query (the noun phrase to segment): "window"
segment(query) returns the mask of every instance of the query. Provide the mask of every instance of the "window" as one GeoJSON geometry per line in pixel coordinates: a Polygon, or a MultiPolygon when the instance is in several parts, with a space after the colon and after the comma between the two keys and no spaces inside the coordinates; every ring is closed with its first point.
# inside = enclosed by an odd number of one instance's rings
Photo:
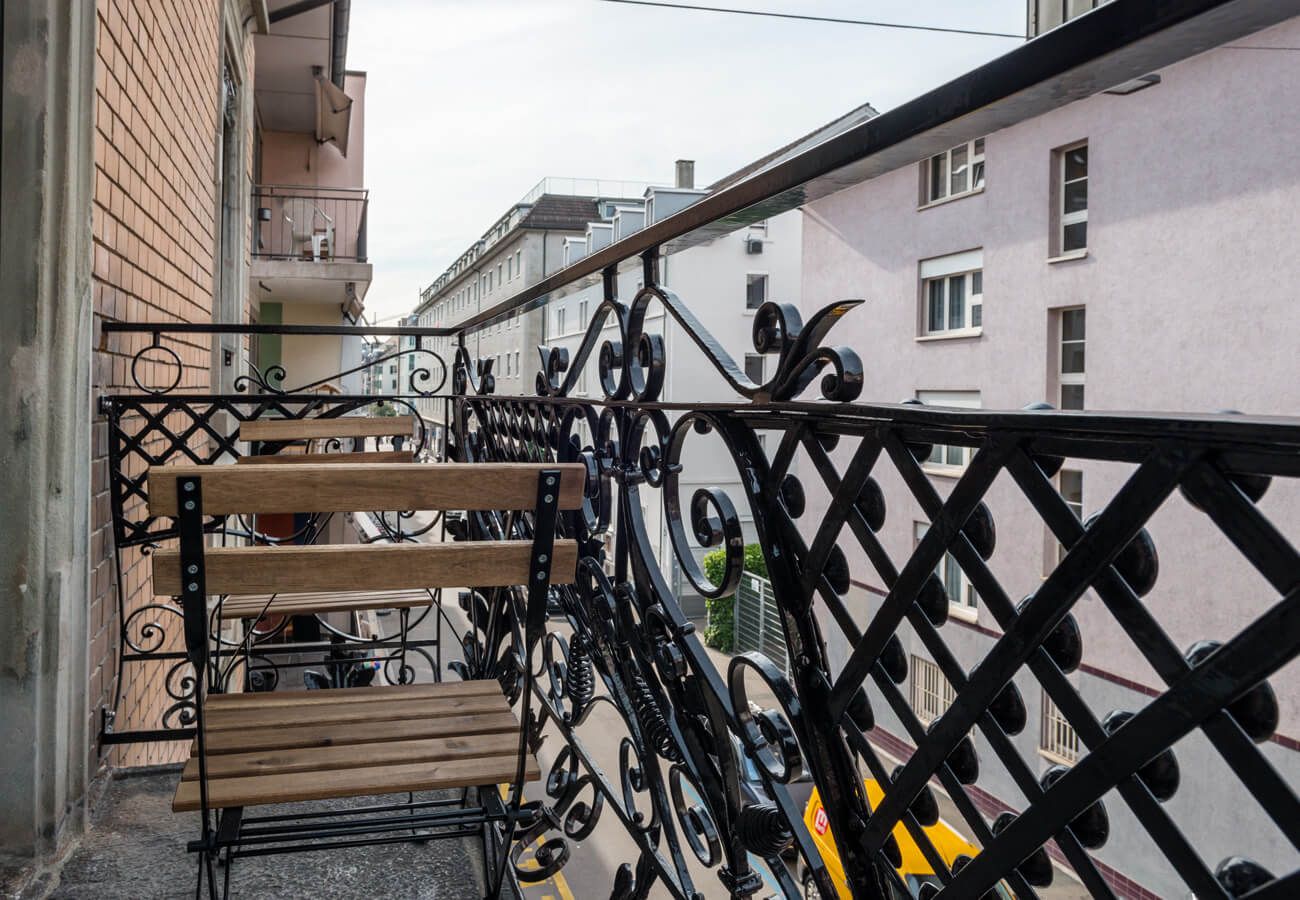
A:
{"type": "Polygon", "coordinates": [[[955,700],[956,692],[936,664],[927,659],[913,654],[912,661],[911,705],[916,715],[923,725],[927,725],[945,713],[955,700]]]}
{"type": "Polygon", "coordinates": [[[392,363],[389,367],[389,374],[394,376],[397,372],[397,363],[392,363]]]}
{"type": "Polygon", "coordinates": [[[515,371],[517,375],[521,375],[522,373],[520,366],[520,355],[519,351],[515,351],[514,356],[514,363],[515,371]]]}
{"type": "MultiPolygon", "coordinates": [[[[1083,521],[1083,503],[1082,472],[1077,470],[1063,469],[1057,475],[1058,488],[1068,507],[1078,520],[1083,521]]],[[[1057,563],[1063,558],[1066,552],[1066,548],[1058,543],[1057,563]]]]}
{"type": "Polygon", "coordinates": [[[502,276],[503,268],[503,263],[498,263],[496,270],[496,280],[498,285],[503,285],[504,281],[502,276]]]}
{"type": "Polygon", "coordinates": [[[750,381],[756,385],[760,385],[764,383],[764,356],[756,354],[745,354],[745,372],[750,381]]]}
{"type": "Polygon", "coordinates": [[[415,363],[415,355],[416,354],[412,353],[408,355],[408,365],[414,369],[415,363]]]}
{"type": "Polygon", "coordinates": [[[512,374],[511,365],[512,361],[509,352],[506,355],[506,363],[505,361],[506,368],[505,373],[507,376],[512,374]]]}
{"type": "Polygon", "coordinates": [[[1059,409],[1084,410],[1085,387],[1084,383],[1085,365],[1086,312],[1083,307],[1061,310],[1059,318],[1060,345],[1059,352],[1059,409]]]}
{"type": "MultiPolygon", "coordinates": [[[[972,448],[962,446],[935,444],[929,457],[922,464],[927,470],[947,475],[957,475],[965,468],[974,452],[972,448]]],[[[916,398],[926,405],[970,409],[977,409],[981,407],[980,395],[979,391],[917,391],[916,398]]]]}
{"type": "Polygon", "coordinates": [[[564,307],[557,307],[555,314],[555,334],[557,337],[565,334],[565,315],[566,311],[564,307]]]}
{"type": "Polygon", "coordinates": [[[1053,761],[1068,764],[1074,763],[1079,757],[1079,741],[1075,731],[1044,690],[1041,700],[1040,752],[1053,761]]]}
{"type": "Polygon", "coordinates": [[[584,329],[588,322],[588,300],[581,300],[578,305],[578,320],[577,325],[579,329],[584,329]]]}
{"type": "Polygon", "coordinates": [[[920,266],[922,307],[921,320],[921,337],[942,336],[949,337],[978,335],[982,328],[983,275],[982,268],[982,249],[921,261],[920,266]]]}
{"type": "Polygon", "coordinates": [[[507,280],[513,280],[514,276],[513,271],[513,257],[508,257],[506,263],[507,280]]]}
{"type": "MultiPolygon", "coordinates": [[[[951,553],[946,553],[935,570],[935,574],[943,584],[949,600],[950,608],[960,613],[965,612],[964,618],[971,618],[978,605],[977,594],[951,553]]],[[[927,522],[914,522],[914,547],[919,545],[929,526],[927,522]]]]}
{"type": "Polygon", "coordinates": [[[1056,151],[1056,181],[1059,186],[1055,200],[1057,225],[1054,239],[1053,256],[1080,253],[1087,249],[1088,205],[1088,146],[1086,142],[1056,151]]]}
{"type": "Polygon", "coordinates": [[[1029,9],[1028,36],[1035,37],[1102,4],[1108,0],[1030,0],[1029,9]]]}
{"type": "Polygon", "coordinates": [[[922,165],[923,190],[922,195],[922,205],[974,192],[983,188],[985,167],[984,157],[985,141],[983,137],[933,156],[922,165]]]}
{"type": "Polygon", "coordinates": [[[522,276],[522,259],[521,250],[515,250],[515,269],[516,277],[522,276]]]}
{"type": "Polygon", "coordinates": [[[767,300],[768,292],[768,276],[764,274],[747,274],[746,279],[746,309],[751,310],[756,310],[767,300]]]}
{"type": "Polygon", "coordinates": [[[584,367],[579,373],[578,378],[575,385],[576,393],[583,396],[587,395],[587,369],[584,367]]]}

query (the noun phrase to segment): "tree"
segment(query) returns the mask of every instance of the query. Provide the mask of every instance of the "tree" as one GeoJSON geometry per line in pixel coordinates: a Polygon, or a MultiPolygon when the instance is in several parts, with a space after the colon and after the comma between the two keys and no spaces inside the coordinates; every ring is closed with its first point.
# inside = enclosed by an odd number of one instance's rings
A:
{"type": "MultiPolygon", "coordinates": [[[[734,593],[723,597],[706,600],[706,608],[708,612],[708,623],[704,632],[704,642],[707,646],[729,653],[734,651],[735,642],[734,629],[734,593]]],[[[706,554],[702,561],[706,577],[715,585],[723,580],[726,568],[726,549],[718,549],[706,554]]],[[[743,571],[767,578],[766,562],[759,544],[747,544],[744,549],[743,571]]]]}

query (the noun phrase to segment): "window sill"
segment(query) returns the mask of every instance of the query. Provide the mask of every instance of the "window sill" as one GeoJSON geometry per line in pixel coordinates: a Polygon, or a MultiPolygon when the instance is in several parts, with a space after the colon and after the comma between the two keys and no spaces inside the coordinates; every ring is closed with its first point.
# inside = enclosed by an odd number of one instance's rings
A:
{"type": "Polygon", "coordinates": [[[949,605],[949,616],[971,624],[976,623],[978,618],[978,609],[951,603],[949,605]]]}
{"type": "Polygon", "coordinates": [[[986,187],[982,185],[976,188],[920,204],[917,208],[918,212],[940,206],[976,195],[982,194],[986,187]]]}
{"type": "Polygon", "coordinates": [[[1049,257],[1046,261],[1049,265],[1083,259],[1088,257],[1088,251],[1085,247],[1084,249],[1072,251],[1055,256],[1049,257]]]}
{"type": "Polygon", "coordinates": [[[970,328],[941,332],[930,334],[923,334],[915,337],[915,341],[920,342],[926,342],[965,339],[982,337],[982,326],[980,327],[970,328]]]}
{"type": "Polygon", "coordinates": [[[949,478],[960,478],[966,471],[966,466],[961,466],[923,464],[921,467],[923,472],[930,475],[949,478]]]}
{"type": "Polygon", "coordinates": [[[1039,755],[1050,762],[1068,767],[1076,765],[1077,759],[1073,760],[1067,758],[1042,747],[1036,748],[1038,755],[1039,755]]]}

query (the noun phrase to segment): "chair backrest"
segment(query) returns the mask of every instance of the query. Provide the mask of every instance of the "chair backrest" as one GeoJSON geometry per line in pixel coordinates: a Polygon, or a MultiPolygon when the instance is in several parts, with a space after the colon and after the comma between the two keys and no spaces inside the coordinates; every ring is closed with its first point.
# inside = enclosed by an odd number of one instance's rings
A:
{"type": "MultiPolygon", "coordinates": [[[[180,548],[156,550],[152,556],[154,590],[157,595],[182,597],[187,650],[197,668],[207,652],[207,595],[228,594],[528,585],[535,562],[530,541],[490,541],[437,544],[205,547],[202,532],[203,517],[261,513],[306,512],[348,512],[360,510],[535,510],[548,503],[560,511],[581,507],[587,470],[580,464],[546,465],[511,463],[414,465],[337,463],[284,466],[157,466],[148,474],[149,514],[180,518],[180,548]]],[[[577,562],[577,543],[572,540],[555,541],[548,566],[548,583],[573,583],[577,562]]]]}
{"type": "Polygon", "coordinates": [[[240,424],[240,439],[248,441],[279,442],[336,438],[391,437],[411,437],[415,430],[415,420],[413,416],[370,417],[354,416],[318,417],[301,419],[285,418],[253,419],[240,424]]]}

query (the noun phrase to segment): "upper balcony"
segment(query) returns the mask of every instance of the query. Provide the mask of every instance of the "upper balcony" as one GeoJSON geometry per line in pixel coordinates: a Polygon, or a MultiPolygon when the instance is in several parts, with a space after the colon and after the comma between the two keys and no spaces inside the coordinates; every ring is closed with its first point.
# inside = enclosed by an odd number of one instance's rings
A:
{"type": "Polygon", "coordinates": [[[275,301],[294,303],[332,303],[358,310],[372,278],[372,267],[367,260],[367,226],[368,190],[360,188],[278,185],[256,185],[253,196],[252,276],[275,301]]]}

